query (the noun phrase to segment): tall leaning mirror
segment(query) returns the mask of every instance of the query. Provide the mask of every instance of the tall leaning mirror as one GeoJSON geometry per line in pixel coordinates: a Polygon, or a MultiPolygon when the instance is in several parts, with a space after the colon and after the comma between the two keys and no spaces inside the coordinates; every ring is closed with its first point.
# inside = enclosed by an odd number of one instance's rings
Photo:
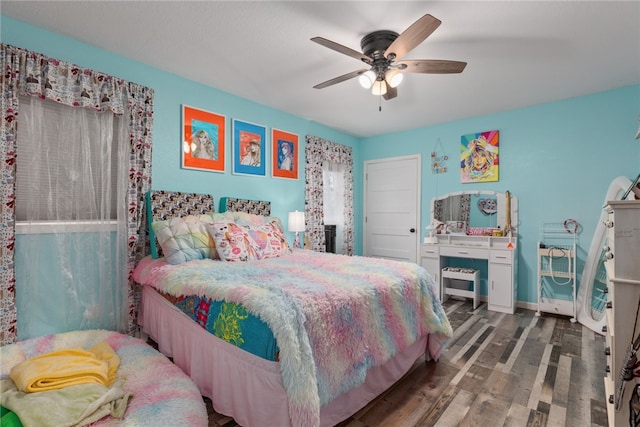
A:
{"type": "Polygon", "coordinates": [[[585,263],[577,298],[577,320],[595,332],[602,334],[602,327],[606,324],[605,311],[607,298],[606,294],[607,274],[604,265],[604,258],[606,243],[606,229],[604,225],[606,214],[604,206],[608,200],[620,200],[625,192],[633,185],[629,178],[622,176],[612,180],[605,197],[602,210],[594,234],[585,263]]]}

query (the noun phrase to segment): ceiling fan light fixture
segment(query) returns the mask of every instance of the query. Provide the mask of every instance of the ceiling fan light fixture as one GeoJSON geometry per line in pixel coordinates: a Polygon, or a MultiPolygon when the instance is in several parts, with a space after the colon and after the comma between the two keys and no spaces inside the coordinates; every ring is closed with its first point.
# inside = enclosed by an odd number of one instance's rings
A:
{"type": "Polygon", "coordinates": [[[381,96],[386,94],[387,92],[387,87],[386,83],[382,80],[376,80],[373,85],[372,90],[372,94],[376,96],[381,96]]]}
{"type": "Polygon", "coordinates": [[[402,82],[403,78],[403,74],[399,71],[396,69],[390,69],[386,72],[385,77],[385,79],[391,88],[394,88],[398,86],[402,82]]]}
{"type": "Polygon", "coordinates": [[[366,89],[370,89],[376,80],[376,74],[371,70],[369,70],[364,73],[360,75],[359,80],[360,85],[364,88],[366,89]]]}
{"type": "Polygon", "coordinates": [[[314,37],[310,40],[366,64],[371,68],[360,69],[339,76],[316,85],[312,88],[321,89],[359,76],[360,85],[367,89],[371,89],[371,93],[388,101],[397,97],[398,92],[397,88],[401,83],[404,73],[441,74],[461,73],[467,64],[467,62],[432,59],[404,60],[405,55],[414,49],[435,31],[442,22],[429,14],[425,14],[401,33],[388,30],[378,30],[367,34],[360,40],[361,52],[321,37],[314,37]]]}

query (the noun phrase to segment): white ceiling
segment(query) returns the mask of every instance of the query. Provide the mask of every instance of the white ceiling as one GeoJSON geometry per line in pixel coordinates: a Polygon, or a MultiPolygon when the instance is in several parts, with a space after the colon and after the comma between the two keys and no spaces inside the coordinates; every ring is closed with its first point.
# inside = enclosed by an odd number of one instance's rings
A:
{"type": "Polygon", "coordinates": [[[574,97],[640,83],[640,1],[436,1],[347,1],[2,1],[0,7],[2,14],[73,38],[169,72],[360,137],[376,135],[416,128],[574,97]],[[324,89],[312,89],[314,85],[363,67],[359,61],[311,42],[310,37],[321,36],[360,52],[360,38],[371,31],[386,29],[400,33],[426,12],[441,20],[441,26],[404,59],[444,59],[466,61],[468,65],[462,74],[437,75],[406,74],[395,99],[381,102],[383,111],[377,111],[381,100],[359,86],[355,78],[324,89]]]}

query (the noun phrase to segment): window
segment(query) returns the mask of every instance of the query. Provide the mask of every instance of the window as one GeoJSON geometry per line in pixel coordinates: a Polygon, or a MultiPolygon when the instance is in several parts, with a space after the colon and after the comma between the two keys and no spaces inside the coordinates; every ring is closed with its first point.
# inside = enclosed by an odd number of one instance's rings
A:
{"type": "Polygon", "coordinates": [[[83,108],[74,108],[53,102],[30,97],[21,97],[18,121],[18,139],[16,175],[16,222],[56,222],[104,221],[117,219],[118,166],[124,159],[119,159],[118,148],[123,137],[123,119],[109,112],[99,112],[83,108]]]}
{"type": "Polygon", "coordinates": [[[345,185],[345,165],[327,161],[323,161],[323,205],[324,225],[336,225],[336,253],[342,253],[344,224],[345,222],[344,211],[345,201],[344,197],[345,185]]]}
{"type": "Polygon", "coordinates": [[[124,329],[127,321],[127,240],[126,201],[128,144],[124,143],[127,134],[124,121],[110,112],[101,113],[87,108],[74,108],[36,97],[21,97],[17,136],[15,273],[19,339],[77,329],[124,329]]]}

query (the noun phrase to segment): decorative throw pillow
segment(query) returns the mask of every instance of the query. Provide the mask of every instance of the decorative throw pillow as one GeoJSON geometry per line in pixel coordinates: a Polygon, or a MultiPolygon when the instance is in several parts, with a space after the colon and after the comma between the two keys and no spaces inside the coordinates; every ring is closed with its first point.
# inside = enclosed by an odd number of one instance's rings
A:
{"type": "Polygon", "coordinates": [[[217,252],[222,260],[232,262],[245,261],[258,259],[253,247],[248,240],[248,234],[244,228],[232,222],[226,221],[215,221],[207,224],[206,226],[215,243],[217,252]]]}
{"type": "Polygon", "coordinates": [[[214,242],[206,227],[207,222],[212,220],[212,215],[205,214],[203,215],[190,215],[183,217],[178,217],[163,221],[157,221],[152,223],[153,230],[167,262],[171,264],[177,264],[191,260],[211,258],[218,258],[214,242]]]}
{"type": "Polygon", "coordinates": [[[216,213],[216,221],[223,219],[217,219],[219,217],[224,217],[224,219],[234,223],[240,226],[248,226],[255,227],[270,223],[276,221],[279,227],[282,228],[281,222],[279,218],[275,216],[266,216],[242,212],[225,211],[224,213],[216,213]]]}
{"type": "Polygon", "coordinates": [[[279,222],[275,220],[262,225],[241,227],[248,236],[247,240],[251,244],[258,259],[278,257],[291,252],[279,222]]]}

